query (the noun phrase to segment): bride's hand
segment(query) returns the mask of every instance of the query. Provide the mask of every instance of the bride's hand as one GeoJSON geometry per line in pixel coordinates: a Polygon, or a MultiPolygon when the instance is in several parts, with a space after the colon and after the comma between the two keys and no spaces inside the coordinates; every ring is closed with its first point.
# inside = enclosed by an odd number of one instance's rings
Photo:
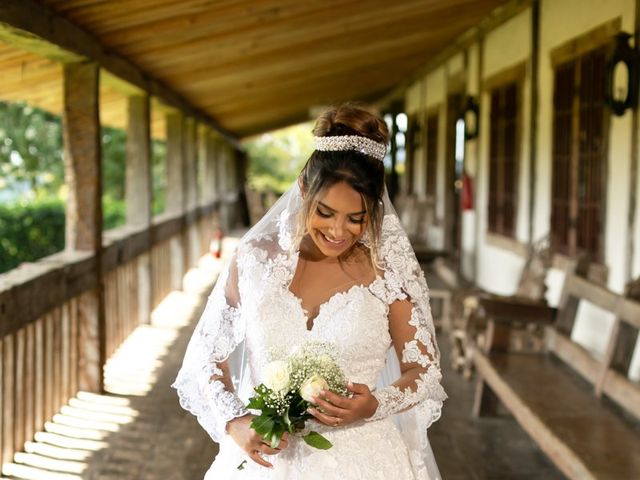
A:
{"type": "Polygon", "coordinates": [[[288,446],[288,434],[286,431],[276,449],[271,448],[269,443],[260,436],[251,426],[251,422],[255,416],[250,414],[233,419],[227,423],[226,430],[240,448],[246,452],[253,461],[265,467],[271,468],[274,466],[264,459],[260,454],[274,455],[279,453],[288,446]]]}
{"type": "Polygon", "coordinates": [[[359,421],[363,419],[371,417],[375,412],[378,406],[378,402],[371,392],[368,386],[364,384],[354,383],[349,383],[346,388],[353,393],[353,397],[347,397],[339,395],[330,391],[324,391],[318,396],[314,398],[314,404],[321,409],[311,407],[308,411],[312,415],[320,422],[330,426],[342,426],[359,421]]]}

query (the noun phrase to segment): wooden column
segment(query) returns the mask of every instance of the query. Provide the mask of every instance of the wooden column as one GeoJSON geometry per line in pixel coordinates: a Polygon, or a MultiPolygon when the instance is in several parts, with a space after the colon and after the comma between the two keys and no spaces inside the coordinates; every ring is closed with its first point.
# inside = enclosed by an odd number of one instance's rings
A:
{"type": "Polygon", "coordinates": [[[98,286],[85,294],[78,301],[79,329],[79,343],[78,372],[80,389],[95,392],[103,392],[102,368],[105,362],[105,320],[101,268],[102,225],[101,186],[101,154],[99,112],[99,68],[95,63],[84,62],[64,65],[64,145],[65,175],[69,194],[66,206],[66,249],[95,252],[95,264],[94,269],[98,286]]]}
{"type": "Polygon", "coordinates": [[[209,205],[215,201],[216,191],[216,166],[215,162],[216,158],[216,143],[211,131],[208,129],[205,130],[205,155],[203,168],[202,189],[202,201],[204,205],[209,205]]]}
{"type": "Polygon", "coordinates": [[[126,215],[127,225],[146,226],[150,225],[152,216],[151,199],[152,194],[150,140],[150,107],[148,95],[136,95],[128,98],[128,113],[126,177],[126,215]]]}
{"type": "Polygon", "coordinates": [[[214,144],[213,149],[213,169],[215,178],[214,187],[214,193],[216,201],[221,205],[223,198],[223,171],[222,167],[223,147],[221,139],[216,134],[213,139],[214,144]]]}
{"type": "Polygon", "coordinates": [[[536,188],[538,153],[538,124],[539,102],[539,70],[540,4],[539,0],[534,0],[531,5],[531,38],[532,46],[530,62],[530,83],[531,87],[530,101],[529,166],[528,230],[529,240],[529,245],[531,245],[536,241],[534,232],[535,222],[535,210],[536,188]]]}
{"type": "MultiPolygon", "coordinates": [[[[174,214],[183,214],[185,210],[184,176],[183,131],[183,118],[181,113],[174,112],[166,115],[167,159],[167,187],[166,212],[174,214]]],[[[171,288],[179,291],[182,287],[182,279],[185,272],[184,258],[185,250],[182,241],[177,235],[170,240],[170,252],[171,288]]]]}
{"type": "MultiPolygon", "coordinates": [[[[150,229],[152,216],[152,186],[151,163],[150,122],[150,105],[149,96],[145,94],[128,97],[128,116],[126,174],[125,192],[126,198],[126,220],[128,225],[150,229]]],[[[149,323],[152,308],[151,275],[151,265],[149,252],[150,246],[148,251],[138,256],[137,262],[138,304],[138,323],[149,323]]]]}
{"type": "Polygon", "coordinates": [[[179,112],[167,113],[166,120],[167,154],[167,181],[166,204],[166,212],[177,213],[184,213],[184,199],[183,176],[184,169],[183,162],[183,133],[182,125],[183,121],[182,116],[179,112]]]}
{"type": "MultiPolygon", "coordinates": [[[[197,176],[198,162],[198,126],[194,119],[188,117],[184,124],[185,140],[184,144],[185,158],[185,167],[184,165],[185,177],[186,210],[190,215],[198,204],[198,180],[197,176]]],[[[187,250],[186,260],[187,269],[193,267],[197,262],[200,256],[200,244],[198,232],[197,223],[193,222],[187,227],[185,239],[187,250]]]]}
{"type": "Polygon", "coordinates": [[[198,148],[197,135],[197,125],[194,119],[188,117],[184,123],[184,128],[185,138],[184,145],[185,159],[184,170],[185,174],[184,181],[186,200],[186,207],[188,212],[197,205],[197,152],[198,148]]]}
{"type": "Polygon", "coordinates": [[[229,205],[230,181],[228,150],[226,146],[223,143],[219,145],[218,151],[217,166],[220,207],[220,218],[223,230],[229,231],[231,226],[229,205]]]}

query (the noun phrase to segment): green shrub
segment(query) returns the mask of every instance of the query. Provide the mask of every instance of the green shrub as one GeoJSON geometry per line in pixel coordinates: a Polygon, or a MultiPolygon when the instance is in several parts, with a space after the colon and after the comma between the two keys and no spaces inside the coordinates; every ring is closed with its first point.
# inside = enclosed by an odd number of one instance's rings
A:
{"type": "Polygon", "coordinates": [[[61,200],[54,199],[50,200],[40,200],[27,203],[18,203],[11,205],[0,205],[0,274],[16,267],[24,262],[31,262],[64,249],[65,239],[65,219],[64,204],[61,200]]]}

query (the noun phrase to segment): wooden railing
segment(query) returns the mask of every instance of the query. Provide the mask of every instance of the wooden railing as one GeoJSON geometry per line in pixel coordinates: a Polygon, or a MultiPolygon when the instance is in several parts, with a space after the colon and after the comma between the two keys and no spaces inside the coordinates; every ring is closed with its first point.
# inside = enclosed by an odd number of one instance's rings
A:
{"type": "Polygon", "coordinates": [[[106,359],[139,324],[148,322],[150,318],[141,318],[141,313],[150,312],[176,286],[176,274],[181,278],[187,267],[208,250],[217,205],[213,204],[178,216],[164,215],[154,220],[150,229],[134,229],[126,227],[105,232],[101,255],[83,252],[61,252],[0,276],[0,465],[12,461],[14,453],[22,448],[66,402],[78,392],[81,382],[85,355],[99,355],[99,352],[87,352],[84,342],[98,334],[106,359]],[[80,320],[86,305],[90,304],[89,293],[102,284],[104,307],[104,332],[87,331],[80,320]],[[175,261],[176,250],[184,257],[179,263],[175,261]],[[101,270],[102,276],[100,283],[96,273],[101,270]],[[101,258],[100,269],[97,268],[97,258],[101,258]],[[147,302],[147,309],[142,308],[141,302],[147,302]]]}

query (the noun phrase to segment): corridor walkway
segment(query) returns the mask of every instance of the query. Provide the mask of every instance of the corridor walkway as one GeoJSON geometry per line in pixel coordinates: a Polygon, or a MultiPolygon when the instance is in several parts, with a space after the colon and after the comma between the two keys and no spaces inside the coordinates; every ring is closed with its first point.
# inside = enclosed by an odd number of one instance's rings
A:
{"type": "MultiPolygon", "coordinates": [[[[217,452],[217,447],[202,430],[192,415],[180,408],[175,391],[169,387],[175,376],[191,333],[222,263],[204,256],[197,268],[190,271],[185,278],[183,291],[173,291],[153,313],[151,323],[137,328],[112,357],[105,368],[106,395],[99,395],[81,392],[66,405],[25,448],[27,452],[17,453],[13,464],[5,465],[5,478],[19,480],[200,480],[217,452]]],[[[430,430],[430,440],[444,480],[521,479],[561,480],[561,476],[512,418],[474,419],[470,415],[474,384],[449,368],[448,343],[444,334],[440,334],[444,386],[449,396],[442,418],[430,430]]],[[[236,239],[229,237],[223,250],[230,252],[236,239]]]]}

